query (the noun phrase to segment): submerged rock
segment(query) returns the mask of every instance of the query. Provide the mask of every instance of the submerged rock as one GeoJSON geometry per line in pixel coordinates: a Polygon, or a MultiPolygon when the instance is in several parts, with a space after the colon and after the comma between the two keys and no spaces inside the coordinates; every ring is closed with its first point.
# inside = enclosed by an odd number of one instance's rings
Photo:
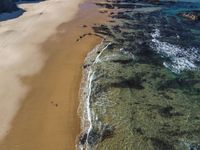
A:
{"type": "Polygon", "coordinates": [[[99,132],[94,130],[95,129],[92,129],[89,134],[88,137],[87,141],[88,139],[87,143],[88,142],[89,145],[93,146],[97,144],[100,140],[101,136],[99,132]]]}
{"type": "Polygon", "coordinates": [[[162,139],[156,138],[151,138],[152,146],[153,146],[155,150],[175,150],[175,148],[173,147],[174,146],[169,143],[169,142],[162,139]]]}
{"type": "Polygon", "coordinates": [[[189,150],[200,150],[200,144],[190,144],[189,148],[191,149],[189,150]]]}
{"type": "Polygon", "coordinates": [[[166,107],[160,108],[158,112],[159,112],[159,114],[163,117],[168,117],[177,116],[181,116],[182,114],[178,112],[176,112],[172,106],[168,106],[166,107]]]}
{"type": "Polygon", "coordinates": [[[79,142],[82,146],[83,145],[86,143],[87,137],[87,132],[83,132],[80,136],[79,138],[79,142]]]}
{"type": "Polygon", "coordinates": [[[112,137],[114,133],[114,128],[108,125],[104,125],[101,132],[102,137],[101,141],[105,140],[104,139],[112,137]]]}
{"type": "Polygon", "coordinates": [[[86,143],[86,142],[88,143],[90,147],[94,147],[96,145],[100,142],[107,138],[113,137],[112,136],[114,133],[114,128],[112,126],[108,125],[100,125],[102,126],[98,129],[99,128],[93,129],[95,128],[91,129],[91,131],[89,133],[88,135],[85,131],[81,136],[80,135],[79,141],[81,145],[87,144],[86,143]]]}

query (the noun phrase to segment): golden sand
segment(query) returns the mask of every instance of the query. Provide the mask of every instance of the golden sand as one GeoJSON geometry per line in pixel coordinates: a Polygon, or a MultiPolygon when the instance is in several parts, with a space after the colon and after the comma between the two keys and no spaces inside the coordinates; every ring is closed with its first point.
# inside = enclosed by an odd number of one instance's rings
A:
{"type": "MultiPolygon", "coordinates": [[[[23,83],[30,88],[30,90],[24,99],[22,104],[15,118],[12,122],[12,127],[5,139],[4,139],[0,145],[0,150],[71,150],[75,149],[75,140],[80,131],[80,120],[77,114],[77,110],[79,103],[79,88],[81,79],[82,67],[85,58],[88,52],[96,45],[101,42],[100,38],[93,35],[87,36],[80,38],[83,34],[92,33],[91,26],[95,23],[100,23],[105,21],[107,15],[99,13],[96,6],[90,2],[85,2],[81,7],[79,12],[72,21],[59,26],[56,33],[43,43],[41,52],[47,57],[46,63],[40,72],[32,76],[27,77],[23,77],[23,83]]],[[[33,63],[28,61],[27,61],[27,63],[33,63]]]]}
{"type": "Polygon", "coordinates": [[[26,95],[30,88],[30,87],[22,83],[21,77],[28,76],[35,74],[41,70],[45,63],[47,56],[40,50],[40,44],[46,40],[49,36],[55,33],[57,28],[61,23],[70,21],[75,16],[79,9],[79,5],[82,0],[74,0],[73,3],[68,0],[49,0],[41,2],[37,3],[27,3],[21,4],[18,6],[27,11],[24,14],[17,18],[1,22],[0,23],[0,85],[0,141],[5,137],[11,126],[12,121],[20,107],[22,100],[26,95]]]}

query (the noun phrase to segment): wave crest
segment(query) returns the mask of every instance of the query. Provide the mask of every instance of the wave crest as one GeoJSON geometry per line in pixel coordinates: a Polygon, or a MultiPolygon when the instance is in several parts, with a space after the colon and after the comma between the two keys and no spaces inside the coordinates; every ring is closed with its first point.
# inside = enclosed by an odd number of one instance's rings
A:
{"type": "Polygon", "coordinates": [[[163,62],[163,65],[175,73],[179,73],[182,71],[187,70],[191,70],[198,69],[198,67],[196,63],[200,61],[200,53],[198,48],[192,47],[187,48],[183,48],[177,45],[175,45],[165,42],[160,41],[159,38],[161,37],[159,29],[155,29],[154,33],[151,34],[152,38],[152,43],[151,47],[159,54],[163,57],[168,58],[169,58],[170,61],[166,62],[168,61],[163,62]]]}

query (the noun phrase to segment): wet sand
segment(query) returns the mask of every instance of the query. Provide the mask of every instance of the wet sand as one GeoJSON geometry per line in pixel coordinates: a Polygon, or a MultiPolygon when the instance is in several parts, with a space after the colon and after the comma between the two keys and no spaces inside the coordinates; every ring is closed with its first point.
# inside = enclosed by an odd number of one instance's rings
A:
{"type": "Polygon", "coordinates": [[[15,118],[12,122],[12,127],[5,139],[4,139],[0,145],[0,150],[71,150],[75,149],[75,140],[80,131],[80,120],[77,114],[77,110],[79,103],[79,88],[82,75],[82,66],[87,53],[98,44],[100,43],[102,39],[96,36],[92,35],[85,36],[84,38],[79,38],[84,34],[92,33],[91,28],[92,24],[97,23],[103,23],[106,19],[106,15],[98,12],[97,7],[90,2],[86,2],[81,5],[79,12],[72,21],[60,25],[56,33],[41,45],[41,52],[47,57],[45,65],[40,72],[32,76],[22,78],[23,83],[31,89],[23,100],[23,102],[15,118]]]}

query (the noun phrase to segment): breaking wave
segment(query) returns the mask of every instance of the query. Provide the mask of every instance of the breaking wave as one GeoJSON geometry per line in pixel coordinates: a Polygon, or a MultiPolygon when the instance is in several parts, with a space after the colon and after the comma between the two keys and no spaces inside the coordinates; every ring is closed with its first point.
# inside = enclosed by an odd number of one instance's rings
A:
{"type": "Polygon", "coordinates": [[[200,61],[200,50],[197,48],[193,47],[187,48],[183,48],[177,45],[175,45],[165,42],[160,41],[158,38],[160,38],[160,31],[159,29],[155,29],[154,33],[151,34],[152,38],[153,38],[152,40],[153,44],[151,46],[155,51],[163,57],[167,58],[171,61],[167,61],[163,62],[163,65],[175,73],[179,73],[182,71],[187,70],[191,70],[198,69],[198,67],[196,63],[200,61]]]}

